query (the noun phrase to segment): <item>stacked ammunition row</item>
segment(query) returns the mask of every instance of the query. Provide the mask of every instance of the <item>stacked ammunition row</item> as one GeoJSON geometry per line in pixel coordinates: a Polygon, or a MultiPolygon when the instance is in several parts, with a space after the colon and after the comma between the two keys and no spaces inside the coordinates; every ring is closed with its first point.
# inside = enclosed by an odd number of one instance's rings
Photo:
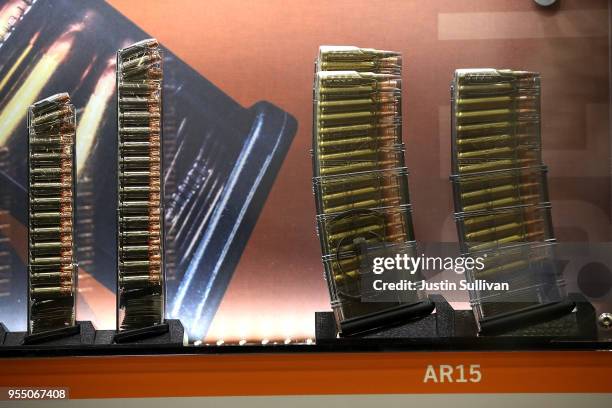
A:
{"type": "Polygon", "coordinates": [[[472,281],[509,282],[510,291],[470,291],[470,297],[479,321],[561,298],[560,283],[553,262],[553,234],[546,181],[546,169],[541,160],[540,113],[540,78],[538,73],[521,71],[477,69],[456,71],[452,87],[452,159],[455,212],[461,248],[464,255],[485,257],[485,269],[469,271],[468,276],[472,281]]]}
{"type": "Polygon", "coordinates": [[[129,330],[161,324],[164,318],[164,275],[162,251],[162,228],[163,224],[161,176],[161,104],[162,57],[158,43],[154,40],[146,40],[119,51],[117,58],[118,107],[118,321],[118,330],[129,330]]]}
{"type": "Polygon", "coordinates": [[[344,322],[380,312],[398,305],[417,301],[417,295],[404,292],[392,301],[364,302],[364,297],[370,297],[372,289],[363,286],[363,278],[372,270],[364,262],[363,246],[372,248],[384,246],[393,247],[393,253],[413,253],[414,247],[412,224],[401,130],[401,56],[394,52],[348,47],[324,47],[320,48],[314,81],[313,166],[318,231],[332,304],[341,331],[344,322]]]}
{"type": "Polygon", "coordinates": [[[68,95],[64,93],[55,95],[36,103],[30,107],[28,120],[29,136],[29,219],[28,228],[29,324],[28,331],[33,334],[48,330],[59,329],[75,325],[75,296],[77,276],[77,267],[75,262],[73,209],[75,200],[74,165],[75,125],[75,112],[68,95]]]}

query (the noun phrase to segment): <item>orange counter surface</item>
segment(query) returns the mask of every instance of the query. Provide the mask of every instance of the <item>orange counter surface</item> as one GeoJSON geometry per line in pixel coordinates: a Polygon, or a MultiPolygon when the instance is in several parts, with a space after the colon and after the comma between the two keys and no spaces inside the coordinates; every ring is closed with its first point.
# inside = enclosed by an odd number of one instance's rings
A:
{"type": "Polygon", "coordinates": [[[372,394],[448,393],[612,393],[612,353],[607,351],[572,351],[568,352],[429,352],[329,353],[217,354],[92,357],[26,358],[5,359],[0,361],[0,386],[15,387],[68,387],[72,398],[171,397],[202,396],[372,394]],[[452,374],[440,378],[440,366],[447,372],[452,369],[452,374]]]}

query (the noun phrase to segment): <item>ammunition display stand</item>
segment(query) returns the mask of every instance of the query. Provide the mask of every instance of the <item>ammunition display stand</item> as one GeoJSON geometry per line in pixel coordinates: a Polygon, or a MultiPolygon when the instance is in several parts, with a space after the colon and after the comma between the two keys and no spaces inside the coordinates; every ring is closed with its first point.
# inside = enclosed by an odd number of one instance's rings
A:
{"type": "Polygon", "coordinates": [[[77,321],[77,325],[64,328],[42,332],[28,336],[26,332],[15,332],[7,331],[3,346],[22,346],[25,348],[32,346],[57,347],[87,345],[94,344],[95,332],[93,324],[89,321],[77,321]]]}

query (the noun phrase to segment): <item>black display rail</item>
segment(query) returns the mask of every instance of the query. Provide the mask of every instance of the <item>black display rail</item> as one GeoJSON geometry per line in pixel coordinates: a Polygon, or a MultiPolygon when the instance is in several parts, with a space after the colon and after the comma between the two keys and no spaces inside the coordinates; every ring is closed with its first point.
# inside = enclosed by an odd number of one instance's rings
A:
{"type": "Polygon", "coordinates": [[[146,337],[136,337],[120,342],[114,340],[116,334],[115,330],[94,330],[91,322],[77,322],[81,332],[77,334],[23,345],[26,333],[9,331],[0,323],[0,358],[23,357],[35,358],[40,357],[83,356],[198,354],[325,352],[390,352],[413,351],[505,351],[548,350],[612,350],[612,342],[599,339],[597,335],[596,316],[593,306],[581,295],[570,294],[570,298],[575,304],[574,310],[570,313],[526,326],[517,330],[499,332],[494,335],[479,335],[472,310],[454,310],[442,296],[430,295],[429,299],[435,306],[435,312],[429,315],[401,323],[349,336],[339,337],[332,312],[316,312],[315,317],[316,341],[311,344],[265,344],[257,343],[213,345],[187,343],[185,333],[179,320],[166,320],[168,332],[146,337]]]}
{"type": "Polygon", "coordinates": [[[119,347],[131,349],[149,346],[180,347],[187,345],[186,333],[180,320],[166,320],[163,324],[153,327],[118,333],[114,330],[96,330],[90,321],[78,321],[76,325],[64,329],[52,330],[28,336],[27,332],[9,332],[4,325],[0,324],[0,356],[28,354],[54,355],[53,350],[60,350],[61,355],[71,355],[70,351],[77,355],[88,350],[99,348],[111,350],[115,347],[119,347]]]}
{"type": "Polygon", "coordinates": [[[472,348],[477,349],[504,348],[508,346],[515,349],[546,348],[556,344],[592,346],[596,348],[597,330],[595,309],[581,294],[569,294],[568,301],[572,306],[564,313],[554,313],[546,315],[539,315],[537,320],[525,317],[520,329],[513,329],[514,325],[509,325],[506,330],[500,325],[497,330],[485,335],[479,334],[474,315],[471,310],[454,310],[441,295],[430,295],[429,299],[435,306],[435,312],[426,316],[409,320],[352,336],[342,336],[338,333],[332,312],[316,312],[315,317],[317,344],[356,345],[376,344],[380,346],[399,345],[411,346],[429,342],[433,350],[442,344],[456,349],[472,348]]]}

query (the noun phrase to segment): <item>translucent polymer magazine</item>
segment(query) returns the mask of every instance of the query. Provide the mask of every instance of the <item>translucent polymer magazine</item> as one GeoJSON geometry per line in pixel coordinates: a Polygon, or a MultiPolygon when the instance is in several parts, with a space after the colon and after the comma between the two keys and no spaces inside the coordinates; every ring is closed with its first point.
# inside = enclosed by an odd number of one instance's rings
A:
{"type": "MultiPolygon", "coordinates": [[[[401,55],[395,52],[345,46],[321,46],[316,63],[313,99],[313,178],[317,215],[317,226],[322,252],[322,259],[338,330],[343,335],[358,333],[399,322],[418,313],[430,313],[432,308],[419,291],[397,292],[392,299],[379,297],[372,287],[364,283],[373,276],[369,261],[370,255],[414,254],[416,250],[402,139],[401,102],[401,55]]],[[[419,274],[397,272],[399,279],[420,280],[419,274]]]]}
{"type": "Polygon", "coordinates": [[[484,269],[467,271],[468,281],[506,282],[510,290],[470,290],[469,295],[480,333],[495,333],[571,312],[574,306],[566,297],[563,280],[555,262],[554,237],[548,195],[546,169],[541,158],[540,75],[535,72],[489,69],[462,69],[456,71],[452,83],[452,179],[454,194],[455,216],[462,255],[484,258],[484,269]]]}
{"type": "Polygon", "coordinates": [[[24,342],[49,333],[76,330],[77,265],[75,255],[74,218],[75,187],[74,166],[76,121],[75,110],[67,93],[61,93],[36,102],[28,110],[28,257],[27,261],[28,275],[28,336],[24,342]]]}
{"type": "Polygon", "coordinates": [[[118,254],[117,331],[141,329],[162,324],[164,320],[165,306],[163,251],[162,165],[161,157],[162,135],[161,119],[162,115],[162,57],[158,42],[153,39],[147,39],[118,51],[117,61],[118,153],[118,254]]]}

